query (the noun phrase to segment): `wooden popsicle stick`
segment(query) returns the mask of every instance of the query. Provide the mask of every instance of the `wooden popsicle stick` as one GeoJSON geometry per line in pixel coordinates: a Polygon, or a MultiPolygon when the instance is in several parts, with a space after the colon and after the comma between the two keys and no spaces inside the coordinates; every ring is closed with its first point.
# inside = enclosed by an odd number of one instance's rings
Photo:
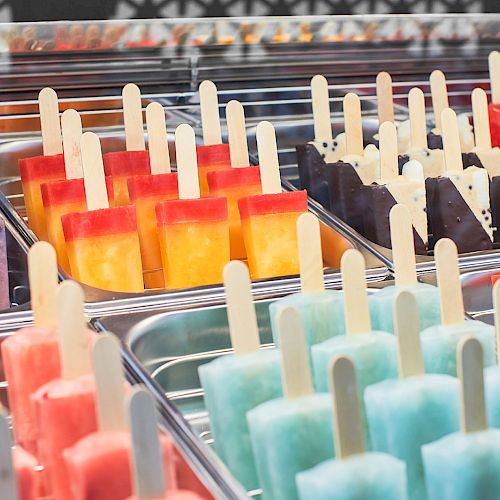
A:
{"type": "Polygon", "coordinates": [[[279,310],[277,317],[278,334],[280,350],[282,361],[282,379],[284,396],[288,399],[295,399],[313,394],[313,390],[312,381],[305,340],[303,321],[301,316],[297,309],[291,306],[287,306],[279,310]]]}
{"type": "Polygon", "coordinates": [[[84,294],[80,285],[72,281],[64,281],[58,286],[57,297],[57,311],[60,340],[60,352],[62,373],[62,377],[66,379],[72,379],[91,372],[91,368],[86,329],[86,322],[84,314],[84,294]]]}
{"type": "Polygon", "coordinates": [[[492,295],[493,299],[494,316],[495,326],[496,340],[497,360],[497,364],[500,364],[500,280],[498,280],[493,287],[493,291],[492,295]]]}
{"type": "Polygon", "coordinates": [[[163,497],[166,491],[166,480],[164,472],[163,461],[158,433],[157,421],[153,399],[147,391],[140,387],[134,387],[128,397],[129,424],[132,437],[132,459],[135,493],[138,500],[145,500],[163,497]]]}
{"type": "Polygon", "coordinates": [[[150,159],[151,173],[152,175],[170,173],[171,169],[167,131],[166,126],[165,113],[162,105],[157,102],[151,102],[146,109],[146,120],[148,136],[148,147],[150,159]]]}
{"type": "Polygon", "coordinates": [[[353,249],[349,249],[342,255],[341,262],[342,286],[344,294],[344,307],[346,330],[347,334],[369,333],[371,330],[371,324],[366,286],[365,269],[365,261],[361,253],[353,249]]]}
{"type": "Polygon", "coordinates": [[[311,80],[311,91],[313,118],[315,140],[329,142],[333,141],[329,96],[328,83],[325,77],[321,75],[315,75],[311,80]]]}
{"type": "Polygon", "coordinates": [[[394,123],[386,121],[380,126],[379,131],[380,169],[380,177],[383,182],[389,181],[398,177],[399,173],[398,160],[398,151],[397,132],[394,123]]]}
{"type": "Polygon", "coordinates": [[[484,387],[484,376],[483,349],[481,344],[478,339],[471,337],[460,339],[457,352],[458,377],[460,381],[461,429],[462,433],[471,433],[486,430],[488,427],[486,413],[484,387]]]}
{"type": "Polygon", "coordinates": [[[442,125],[443,121],[442,112],[447,108],[449,108],[446,79],[443,72],[439,70],[434,70],[430,76],[430,82],[432,101],[436,128],[440,131],[442,131],[442,125]]]}
{"type": "Polygon", "coordinates": [[[87,206],[88,211],[109,208],[108,193],[107,194],[102,155],[100,142],[98,136],[91,132],[85,132],[82,137],[81,146],[82,163],[84,176],[84,182],[87,206]]]}
{"type": "Polygon", "coordinates": [[[57,317],[56,294],[58,283],[58,274],[57,259],[55,250],[49,243],[41,241],[34,244],[30,249],[28,255],[28,269],[31,300],[31,306],[34,318],[34,326],[41,328],[52,328],[57,326],[57,317]]]}
{"type": "Polygon", "coordinates": [[[126,140],[126,151],[141,151],[145,150],[144,128],[142,110],[142,105],[140,89],[137,85],[129,83],[130,84],[125,85],[122,91],[124,124],[126,140]]]}
{"type": "Polygon", "coordinates": [[[64,155],[65,169],[67,179],[78,179],[83,177],[83,172],[81,155],[82,123],[79,113],[73,109],[69,109],[63,112],[61,119],[62,135],[64,155]]]}
{"type": "Polygon", "coordinates": [[[226,118],[228,131],[231,165],[233,168],[248,167],[250,164],[249,158],[245,120],[244,109],[241,103],[235,100],[231,100],[226,107],[226,118]]]}
{"type": "Polygon", "coordinates": [[[18,493],[17,482],[12,454],[12,441],[11,434],[6,416],[0,411],[0,497],[4,500],[18,500],[18,493]]]}
{"type": "Polygon", "coordinates": [[[415,296],[411,292],[403,290],[398,293],[395,298],[393,312],[395,333],[397,338],[398,348],[398,353],[399,375],[401,379],[424,374],[425,370],[420,340],[420,321],[418,308],[415,296]]]}
{"type": "Polygon", "coordinates": [[[410,90],[408,99],[409,103],[410,124],[411,134],[411,147],[418,149],[426,149],[428,146],[427,138],[426,121],[425,98],[423,91],[419,88],[414,87],[410,90]]]}
{"type": "Polygon", "coordinates": [[[500,103],[500,52],[496,51],[492,51],[489,55],[488,59],[489,67],[490,81],[492,101],[493,104],[500,103]]]}
{"type": "Polygon", "coordinates": [[[376,86],[378,109],[378,116],[380,125],[386,122],[390,122],[394,123],[394,111],[393,96],[392,79],[390,74],[386,72],[379,72],[376,78],[376,86]]]}
{"type": "Polygon", "coordinates": [[[96,381],[97,408],[98,426],[100,431],[123,431],[128,429],[128,422],[125,407],[125,379],[122,366],[119,340],[113,335],[108,334],[99,336],[94,342],[92,350],[93,367],[96,381]]]}
{"type": "Polygon", "coordinates": [[[463,324],[464,320],[464,310],[463,299],[458,262],[458,256],[456,244],[450,239],[444,238],[439,240],[435,246],[435,253],[437,280],[440,297],[441,321],[443,325],[463,324]]]}
{"type": "Polygon", "coordinates": [[[236,354],[242,354],[259,351],[260,346],[260,340],[256,314],[251,289],[251,283],[247,266],[243,263],[239,261],[231,261],[224,266],[223,277],[226,296],[226,303],[231,343],[236,354]]]}
{"type": "Polygon", "coordinates": [[[475,145],[477,148],[486,149],[491,149],[492,146],[488,112],[488,105],[487,96],[484,90],[480,88],[475,88],[472,93],[472,103],[474,127],[475,145]]]}
{"type": "Polygon", "coordinates": [[[357,382],[356,371],[353,363],[349,357],[340,356],[333,359],[330,365],[330,389],[333,399],[333,422],[335,449],[335,453],[336,459],[345,459],[351,456],[364,453],[364,439],[361,420],[361,414],[357,382]]]}
{"type": "Polygon", "coordinates": [[[448,108],[442,112],[442,137],[446,171],[456,171],[458,172],[463,170],[462,156],[457,117],[455,113],[452,109],[448,108]]]}
{"type": "Polygon", "coordinates": [[[323,272],[323,262],[319,221],[316,216],[311,213],[305,213],[300,215],[297,221],[297,229],[298,247],[300,271],[301,289],[303,293],[311,293],[322,292],[325,290],[323,272]]]}
{"type": "Polygon", "coordinates": [[[395,278],[396,286],[409,286],[417,284],[416,267],[413,230],[412,226],[411,217],[409,210],[405,205],[397,204],[390,210],[390,230],[395,271],[395,278]]]}
{"type": "Polygon", "coordinates": [[[210,145],[221,144],[222,140],[220,120],[218,102],[217,87],[211,80],[206,80],[200,83],[199,90],[202,128],[204,145],[210,145]]]}
{"type": "Polygon", "coordinates": [[[195,134],[193,128],[187,124],[180,124],[175,131],[175,142],[179,195],[179,199],[195,199],[200,198],[200,191],[198,175],[195,134]]]}
{"type": "Polygon", "coordinates": [[[361,113],[361,106],[359,97],[353,93],[349,93],[344,97],[343,104],[343,108],[345,125],[346,143],[347,155],[357,155],[362,156],[364,152],[363,143],[363,137],[361,113]]]}
{"type": "Polygon", "coordinates": [[[46,156],[59,154],[63,153],[61,130],[59,114],[58,99],[56,92],[51,88],[46,87],[40,91],[38,97],[41,128],[43,147],[43,154],[46,156]]]}
{"type": "Polygon", "coordinates": [[[267,121],[262,121],[257,126],[256,134],[261,178],[262,190],[263,194],[273,194],[282,192],[276,137],[275,130],[272,124],[267,121]]]}

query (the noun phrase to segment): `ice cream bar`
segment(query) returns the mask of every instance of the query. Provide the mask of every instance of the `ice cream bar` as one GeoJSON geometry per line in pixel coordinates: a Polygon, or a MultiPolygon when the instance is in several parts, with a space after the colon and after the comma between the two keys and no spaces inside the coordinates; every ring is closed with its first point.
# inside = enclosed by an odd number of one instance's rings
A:
{"type": "Polygon", "coordinates": [[[225,264],[229,261],[230,251],[228,212],[226,199],[220,197],[200,198],[195,150],[195,138],[193,129],[187,123],[178,127],[176,131],[176,151],[179,193],[179,200],[169,200],[158,203],[155,208],[166,287],[170,289],[216,284],[222,282],[222,274],[225,264]]]}
{"type": "Polygon", "coordinates": [[[385,287],[380,291],[370,296],[369,301],[374,329],[389,332],[394,332],[393,317],[392,313],[395,296],[400,290],[409,290],[416,297],[420,315],[420,323],[424,328],[440,323],[439,295],[438,288],[428,284],[417,282],[415,258],[410,210],[405,205],[395,205],[390,211],[390,229],[395,272],[395,285],[385,287]]]}
{"type": "Polygon", "coordinates": [[[493,365],[495,361],[495,335],[493,327],[480,321],[465,320],[461,283],[460,278],[456,245],[450,239],[442,239],[436,244],[435,251],[436,267],[441,309],[441,324],[422,330],[421,339],[425,362],[426,371],[430,373],[442,373],[456,376],[457,371],[456,358],[456,351],[459,341],[466,336],[476,337],[482,344],[485,356],[484,361],[485,366],[493,365]]]}
{"type": "Polygon", "coordinates": [[[361,413],[355,365],[349,357],[334,357],[329,369],[329,376],[333,399],[333,420],[336,458],[322,463],[297,475],[296,480],[300,500],[403,500],[407,499],[406,468],[404,462],[384,453],[367,453],[363,444],[363,435],[361,423],[361,413]]]}
{"type": "Polygon", "coordinates": [[[442,123],[446,171],[441,177],[426,179],[428,215],[435,240],[442,238],[450,238],[456,243],[459,253],[491,249],[493,236],[490,208],[488,174],[485,169],[474,166],[463,169],[458,132],[457,120],[454,111],[448,108],[443,111],[442,123]]]}
{"type": "Polygon", "coordinates": [[[70,485],[63,457],[63,450],[71,446],[88,434],[97,430],[95,403],[96,390],[94,377],[91,373],[90,358],[88,351],[88,340],[94,333],[85,329],[85,321],[83,309],[83,290],[74,282],[66,281],[59,285],[57,300],[57,311],[60,341],[61,370],[62,378],[56,378],[42,386],[31,396],[38,432],[38,449],[40,462],[44,466],[46,478],[48,479],[47,490],[58,500],[72,500],[70,485]]]}
{"type": "Polygon", "coordinates": [[[307,355],[303,328],[299,312],[289,305],[280,311],[277,321],[282,367],[282,376],[284,397],[263,403],[247,413],[250,432],[260,485],[263,491],[263,498],[279,500],[295,500],[299,498],[295,480],[296,474],[313,467],[334,456],[333,436],[331,423],[332,415],[331,400],[328,394],[314,394],[307,355]]]}
{"type": "Polygon", "coordinates": [[[112,177],[115,197],[116,206],[125,206],[130,203],[127,185],[127,180],[130,176],[147,174],[151,173],[149,152],[145,148],[141,98],[140,89],[134,84],[126,84],[122,91],[123,105],[123,112],[126,142],[126,151],[110,152],[103,155],[103,161],[105,174],[112,177]]]}
{"type": "Polygon", "coordinates": [[[490,77],[491,95],[492,101],[488,107],[491,133],[491,141],[493,147],[500,147],[500,54],[498,51],[494,51],[489,54],[489,67],[490,77]]]}
{"type": "Polygon", "coordinates": [[[7,247],[5,223],[2,218],[0,220],[0,309],[8,309],[10,306],[10,292],[9,281],[8,264],[7,247]]]}
{"type": "Polygon", "coordinates": [[[459,429],[458,381],[449,375],[435,374],[425,374],[419,335],[420,323],[416,300],[411,292],[406,290],[398,293],[395,300],[394,319],[398,345],[399,367],[400,379],[388,380],[367,387],[364,396],[372,443],[374,451],[388,453],[406,463],[408,486],[408,499],[413,500],[426,500],[424,473],[420,450],[424,445],[459,429]]]}
{"type": "Polygon", "coordinates": [[[150,103],[146,109],[146,117],[148,133],[148,144],[151,161],[151,174],[131,177],[127,180],[130,200],[135,206],[139,238],[140,242],[145,284],[146,288],[164,288],[165,285],[163,275],[161,255],[156,220],[155,207],[158,202],[178,198],[177,174],[171,173],[167,134],[164,108],[158,103],[150,103]]]}
{"type": "Polygon", "coordinates": [[[458,347],[460,390],[461,420],[460,431],[453,433],[422,447],[422,453],[425,469],[428,500],[470,500],[500,497],[500,483],[498,472],[500,465],[500,430],[488,428],[485,408],[482,351],[481,343],[475,338],[463,338],[458,347]]]}
{"type": "Polygon", "coordinates": [[[275,349],[259,350],[260,345],[259,332],[252,297],[248,270],[242,262],[232,261],[224,267],[224,280],[229,328],[234,354],[222,356],[211,362],[200,366],[199,373],[204,395],[204,400],[209,414],[216,451],[232,473],[248,491],[259,487],[246,416],[248,411],[265,402],[282,396],[279,352],[275,349]]]}
{"type": "Polygon", "coordinates": [[[496,344],[496,364],[485,369],[484,378],[487,414],[488,418],[488,422],[491,427],[500,428],[500,345],[500,281],[496,280],[493,284],[493,304],[495,324],[496,344]]]}
{"type": "Polygon", "coordinates": [[[228,205],[230,236],[230,249],[231,259],[246,259],[246,252],[241,227],[241,220],[237,202],[242,197],[260,194],[262,191],[259,166],[249,166],[249,161],[244,112],[243,106],[237,101],[229,101],[226,110],[227,122],[231,160],[231,168],[207,172],[207,181],[210,195],[216,197],[226,197],[228,205]]]}
{"type": "MultiPolygon", "coordinates": [[[[364,257],[357,250],[348,250],[342,257],[341,263],[344,303],[344,316],[346,328],[346,335],[340,335],[313,346],[312,351],[313,370],[316,390],[324,392],[328,390],[329,373],[331,360],[337,356],[348,356],[357,368],[359,386],[359,394],[361,398],[366,387],[386,379],[397,377],[396,340],[392,334],[380,331],[372,331],[366,288],[364,257]]],[[[371,449],[370,438],[364,409],[362,406],[363,430],[366,449],[371,449]]]]}
{"type": "Polygon", "coordinates": [[[428,241],[426,207],[425,182],[422,165],[415,160],[405,164],[403,168],[403,175],[399,175],[397,151],[397,133],[394,124],[390,122],[384,122],[380,127],[380,179],[371,185],[361,187],[365,192],[367,203],[370,208],[366,213],[365,222],[365,236],[372,241],[386,248],[391,248],[389,220],[390,209],[397,204],[402,204],[408,207],[410,212],[416,253],[425,255],[428,241]]]}
{"type": "Polygon", "coordinates": [[[299,274],[299,264],[296,226],[299,215],[307,211],[307,191],[282,192],[278,159],[275,130],[269,122],[261,122],[257,127],[257,142],[260,165],[260,171],[262,186],[262,194],[250,196],[239,199],[238,204],[242,222],[242,231],[248,258],[248,264],[252,278],[256,279],[299,274]]]}
{"type": "Polygon", "coordinates": [[[45,87],[39,94],[39,106],[43,148],[43,156],[32,157],[18,160],[29,226],[40,240],[47,240],[45,213],[43,207],[40,185],[44,183],[65,178],[65,170],[61,136],[57,95],[54,90],[45,87]]]}
{"type": "Polygon", "coordinates": [[[35,415],[30,400],[31,394],[44,384],[60,375],[60,370],[55,298],[58,278],[56,256],[54,249],[47,242],[38,242],[31,247],[28,256],[28,266],[32,308],[34,317],[34,326],[25,328],[1,342],[2,359],[6,379],[8,383],[8,399],[14,425],[15,441],[32,454],[36,454],[37,431],[35,415]]]}
{"type": "Polygon", "coordinates": [[[72,277],[81,282],[97,288],[119,292],[143,292],[144,288],[139,242],[134,206],[126,206],[110,208],[105,183],[99,139],[95,134],[88,132],[82,135],[82,160],[84,173],[85,191],[88,211],[67,214],[62,217],[62,222],[72,277]]]}
{"type": "Polygon", "coordinates": [[[297,219],[297,231],[301,286],[301,292],[289,295],[272,303],[269,307],[269,312],[274,342],[278,346],[278,329],[277,320],[279,311],[288,306],[293,306],[300,312],[304,326],[308,357],[310,360],[310,350],[312,346],[331,338],[345,333],[345,327],[343,319],[343,295],[340,291],[325,290],[323,275],[323,262],[319,221],[312,213],[304,213],[297,219]]]}
{"type": "Polygon", "coordinates": [[[204,144],[201,146],[196,146],[196,151],[200,192],[202,197],[209,195],[209,188],[207,178],[209,172],[231,168],[230,148],[228,144],[223,144],[222,141],[217,90],[215,84],[208,80],[204,80],[199,87],[199,91],[203,139],[204,144]]]}

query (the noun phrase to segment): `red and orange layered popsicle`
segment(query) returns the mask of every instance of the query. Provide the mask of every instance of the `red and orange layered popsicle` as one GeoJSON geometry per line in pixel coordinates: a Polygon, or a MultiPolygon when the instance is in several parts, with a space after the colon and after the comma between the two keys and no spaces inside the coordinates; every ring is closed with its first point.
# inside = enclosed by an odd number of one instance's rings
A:
{"type": "Polygon", "coordinates": [[[243,106],[237,101],[229,101],[226,111],[231,161],[231,168],[208,172],[207,177],[209,195],[217,197],[227,197],[230,231],[230,251],[231,259],[246,259],[246,254],[241,227],[241,220],[238,205],[238,200],[243,197],[262,193],[259,166],[249,166],[249,159],[243,106]]]}
{"type": "Polygon", "coordinates": [[[261,122],[257,127],[257,141],[263,194],[244,197],[239,200],[238,204],[242,222],[242,230],[248,258],[248,264],[252,278],[258,279],[295,274],[299,274],[299,263],[296,226],[298,217],[307,210],[307,191],[282,192],[281,185],[275,132],[273,126],[268,122],[261,122]]]}
{"type": "Polygon", "coordinates": [[[489,59],[490,85],[491,85],[491,97],[492,101],[489,106],[489,114],[491,134],[492,143],[492,147],[500,146],[500,54],[498,51],[490,52],[489,59]]]}

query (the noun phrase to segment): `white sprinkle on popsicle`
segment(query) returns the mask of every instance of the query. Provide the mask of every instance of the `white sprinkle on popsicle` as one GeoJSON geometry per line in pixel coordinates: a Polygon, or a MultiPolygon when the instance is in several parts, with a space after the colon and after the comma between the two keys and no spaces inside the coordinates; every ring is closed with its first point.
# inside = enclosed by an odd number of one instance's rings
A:
{"type": "Polygon", "coordinates": [[[85,132],[82,137],[81,145],[82,161],[87,208],[90,211],[109,208],[109,202],[105,179],[103,162],[100,142],[98,136],[91,132],[85,132]]]}
{"type": "Polygon", "coordinates": [[[203,137],[204,145],[210,145],[221,144],[222,140],[218,101],[217,88],[213,82],[205,79],[199,86],[199,91],[201,114],[203,137]]]}
{"type": "Polygon", "coordinates": [[[195,199],[200,198],[200,193],[197,162],[195,134],[193,128],[187,124],[180,124],[175,131],[175,141],[178,181],[179,199],[195,199]]]}
{"type": "Polygon", "coordinates": [[[275,129],[271,123],[267,121],[263,121],[258,124],[256,133],[262,188],[263,194],[276,194],[282,192],[276,137],[275,129]]]}
{"type": "Polygon", "coordinates": [[[332,142],[333,138],[331,120],[331,115],[329,97],[328,83],[325,77],[321,75],[315,75],[311,80],[311,91],[314,128],[315,141],[327,142],[328,143],[332,142]]]}
{"type": "Polygon", "coordinates": [[[430,83],[431,91],[435,122],[435,125],[438,131],[442,131],[442,125],[443,121],[442,112],[447,108],[449,108],[446,79],[443,72],[439,70],[434,70],[430,76],[430,83]]]}
{"type": "Polygon", "coordinates": [[[66,177],[68,179],[79,179],[83,177],[83,172],[81,154],[82,124],[79,113],[73,109],[69,109],[64,111],[61,118],[62,135],[64,154],[64,158],[66,177]]]}
{"type": "Polygon", "coordinates": [[[40,91],[38,97],[40,117],[43,148],[43,154],[46,156],[59,154],[63,153],[61,130],[58,102],[58,97],[55,91],[51,88],[46,87],[40,91]]]}
{"type": "Polygon", "coordinates": [[[363,144],[363,137],[361,111],[361,105],[359,97],[353,93],[348,93],[344,98],[343,103],[344,119],[345,123],[346,145],[347,155],[355,155],[362,156],[364,151],[363,144]]]}
{"type": "Polygon", "coordinates": [[[226,107],[226,117],[228,132],[231,165],[233,168],[248,167],[250,164],[248,151],[247,136],[245,122],[244,108],[241,103],[235,100],[231,100],[226,107]]]}
{"type": "Polygon", "coordinates": [[[426,119],[425,102],[425,98],[424,94],[420,88],[412,88],[409,93],[408,101],[409,103],[410,125],[411,131],[411,147],[417,149],[427,149],[428,144],[427,142],[426,119]]]}
{"type": "Polygon", "coordinates": [[[323,262],[319,221],[315,215],[311,213],[305,213],[300,215],[297,221],[297,229],[298,247],[300,271],[301,289],[303,293],[316,293],[324,291],[323,262]]]}
{"type": "Polygon", "coordinates": [[[157,102],[151,102],[146,109],[146,120],[148,135],[148,147],[150,159],[151,173],[152,175],[170,173],[171,169],[167,130],[165,116],[165,112],[162,105],[157,102]]]}
{"type": "Polygon", "coordinates": [[[6,416],[0,411],[0,493],[2,500],[18,500],[18,494],[17,481],[13,462],[12,451],[12,444],[11,431],[10,431],[6,416]]]}
{"type": "Polygon", "coordinates": [[[394,123],[394,113],[393,94],[392,79],[390,74],[386,72],[379,72],[376,78],[376,87],[378,110],[379,126],[385,122],[390,122],[394,123]]]}

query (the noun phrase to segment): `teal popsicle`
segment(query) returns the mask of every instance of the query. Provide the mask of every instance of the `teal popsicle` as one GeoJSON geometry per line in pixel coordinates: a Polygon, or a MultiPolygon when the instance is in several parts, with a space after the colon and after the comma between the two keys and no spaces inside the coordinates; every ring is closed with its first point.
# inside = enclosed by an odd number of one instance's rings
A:
{"type": "Polygon", "coordinates": [[[284,397],[261,404],[247,414],[258,475],[264,499],[281,500],[298,500],[298,495],[295,480],[296,474],[312,467],[334,456],[334,451],[331,421],[332,417],[331,399],[327,393],[314,394],[300,314],[297,310],[289,306],[280,311],[277,318],[278,332],[281,348],[283,389],[284,397]]]}
{"type": "Polygon", "coordinates": [[[435,246],[435,254],[438,286],[439,290],[442,324],[427,328],[421,332],[421,342],[427,373],[440,373],[455,376],[457,372],[456,361],[456,352],[459,341],[466,336],[472,336],[478,339],[483,347],[485,367],[495,364],[495,333],[493,327],[480,321],[465,320],[462,292],[459,273],[457,247],[451,239],[440,239],[435,246]]]}
{"type": "Polygon", "coordinates": [[[260,350],[260,342],[256,316],[252,298],[250,281],[247,267],[242,262],[232,261],[225,266],[224,279],[230,335],[234,353],[226,355],[199,367],[200,380],[205,394],[205,402],[209,415],[216,451],[233,474],[248,491],[259,487],[246,416],[247,412],[264,402],[281,396],[280,356],[276,349],[260,350]]]}
{"type": "Polygon", "coordinates": [[[483,372],[483,350],[480,340],[470,337],[461,339],[458,347],[461,406],[461,430],[422,447],[422,452],[425,470],[428,500],[497,500],[500,496],[500,429],[488,429],[485,406],[483,372]]]}
{"type": "Polygon", "coordinates": [[[323,263],[319,223],[316,217],[310,213],[304,213],[297,220],[297,234],[299,255],[301,286],[301,292],[289,295],[271,304],[269,310],[274,342],[278,346],[277,323],[277,318],[279,311],[288,306],[293,306],[299,311],[303,319],[306,343],[308,347],[308,357],[310,357],[309,348],[313,345],[335,336],[344,334],[343,301],[341,291],[325,290],[323,275],[323,263]]]}
{"type": "MultiPolygon", "coordinates": [[[[317,390],[325,392],[329,390],[328,386],[330,363],[335,356],[345,355],[350,357],[353,361],[357,371],[359,393],[361,400],[366,387],[373,384],[389,378],[397,378],[397,349],[395,336],[386,332],[378,331],[372,331],[368,303],[368,297],[366,289],[365,264],[362,254],[355,250],[347,250],[341,258],[341,267],[344,296],[344,313],[347,335],[340,335],[313,346],[311,351],[312,355],[315,386],[317,390]]],[[[366,449],[371,449],[370,439],[364,406],[361,406],[366,449]]]]}
{"type": "Polygon", "coordinates": [[[420,345],[418,312],[416,300],[410,292],[402,291],[397,295],[395,303],[395,324],[398,346],[400,380],[387,380],[370,386],[366,389],[364,397],[373,450],[388,453],[406,462],[408,483],[408,499],[413,500],[426,500],[424,474],[421,453],[421,446],[456,431],[459,425],[458,381],[454,377],[438,374],[426,375],[420,345]]]}
{"type": "Polygon", "coordinates": [[[296,479],[300,500],[407,500],[406,469],[405,463],[385,453],[366,453],[364,447],[360,404],[354,364],[349,357],[339,356],[330,365],[330,376],[333,399],[333,422],[335,442],[336,458],[321,463],[313,468],[298,474],[296,479]]]}
{"type": "Polygon", "coordinates": [[[410,212],[407,206],[397,204],[390,211],[390,227],[395,276],[395,285],[386,287],[369,298],[373,329],[394,333],[393,312],[395,297],[400,290],[409,290],[415,297],[417,302],[419,314],[419,319],[422,329],[440,323],[439,296],[438,289],[434,286],[417,281],[413,231],[410,212]]]}

